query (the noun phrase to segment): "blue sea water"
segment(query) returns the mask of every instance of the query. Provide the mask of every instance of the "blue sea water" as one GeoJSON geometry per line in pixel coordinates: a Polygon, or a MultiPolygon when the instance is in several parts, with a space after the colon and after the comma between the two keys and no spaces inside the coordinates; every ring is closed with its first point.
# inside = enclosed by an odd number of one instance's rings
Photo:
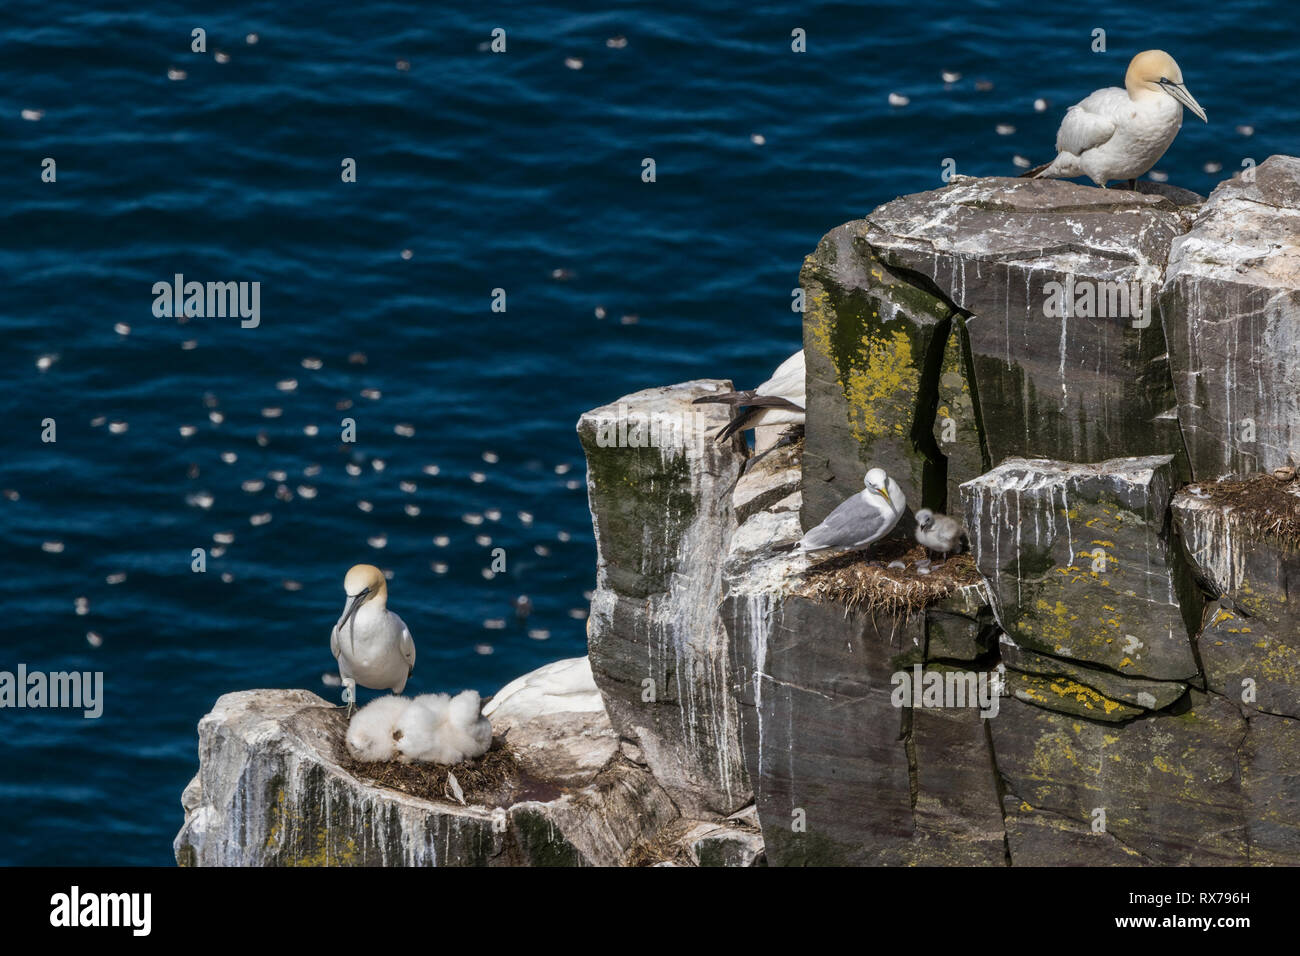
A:
{"type": "Polygon", "coordinates": [[[486,693],[545,661],[582,654],[595,557],[575,422],[580,413],[634,390],[708,375],[755,384],[800,344],[800,321],[790,304],[801,261],[826,231],[898,195],[939,186],[945,158],[966,175],[1014,174],[1013,155],[1046,161],[1063,110],[1095,87],[1119,84],[1132,53],[1157,46],[1175,55],[1211,123],[1191,118],[1160,166],[1173,183],[1204,193],[1248,160],[1297,150],[1300,6],[1255,2],[1016,7],[987,3],[482,4],[234,2],[209,9],[146,1],[110,9],[63,2],[5,5],[0,38],[0,276],[4,351],[0,669],[103,671],[104,716],[45,710],[0,710],[0,863],[169,864],[181,790],[197,768],[195,723],[225,691],[300,686],[337,699],[327,635],[342,606],[342,573],[363,560],[393,571],[390,605],[408,621],[420,654],[411,692],[475,688],[486,693]],[[155,318],[152,286],[179,273],[192,280],[261,282],[261,325],[245,330],[235,318],[155,318]],[[338,441],[344,415],[358,423],[354,446],[338,441]],[[210,549],[206,573],[191,572],[192,548],[210,549]],[[484,49],[495,27],[506,30],[506,53],[484,49]],[[207,53],[190,52],[193,28],[207,30],[207,53]],[[357,183],[340,181],[343,158],[356,159],[357,183]],[[57,442],[41,442],[42,420],[56,420],[57,442]],[[44,158],[57,161],[57,182],[41,181],[44,158]],[[807,52],[791,51],[794,29],[806,30],[807,52]],[[506,312],[491,311],[493,289],[506,290],[506,312]],[[499,546],[508,570],[485,577],[499,546]],[[1092,52],[1094,29],[1106,30],[1106,53],[1092,52]],[[641,180],[645,157],[656,160],[656,181],[641,180]],[[219,557],[213,534],[234,534],[219,557]]]}

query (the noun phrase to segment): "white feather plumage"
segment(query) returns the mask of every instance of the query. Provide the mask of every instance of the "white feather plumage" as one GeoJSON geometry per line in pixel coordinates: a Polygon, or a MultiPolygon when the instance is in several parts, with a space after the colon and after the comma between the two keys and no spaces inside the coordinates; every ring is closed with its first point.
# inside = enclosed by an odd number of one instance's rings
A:
{"type": "Polygon", "coordinates": [[[404,763],[421,762],[451,765],[480,756],[490,750],[492,734],[491,723],[480,714],[480,698],[477,691],[468,690],[454,696],[443,693],[421,695],[413,699],[395,696],[380,697],[358,711],[350,723],[346,738],[347,747],[352,756],[364,762],[381,762],[396,759],[404,763]]]}
{"type": "Polygon", "coordinates": [[[377,698],[356,712],[351,721],[346,736],[346,745],[353,757],[363,762],[380,762],[394,759],[397,753],[394,732],[396,727],[411,703],[410,699],[391,695],[377,698]]]}

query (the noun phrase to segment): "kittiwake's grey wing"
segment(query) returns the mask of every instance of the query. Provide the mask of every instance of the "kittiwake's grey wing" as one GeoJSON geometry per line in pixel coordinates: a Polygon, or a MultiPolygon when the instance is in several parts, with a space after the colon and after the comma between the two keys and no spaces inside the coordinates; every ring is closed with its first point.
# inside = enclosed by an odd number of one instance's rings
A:
{"type": "Polygon", "coordinates": [[[1110,114],[1118,115],[1115,93],[1127,99],[1127,93],[1117,89],[1103,89],[1093,93],[1067,111],[1058,132],[1056,144],[1058,152],[1067,152],[1079,157],[1087,150],[1101,146],[1113,136],[1116,130],[1116,124],[1109,118],[1110,114]]]}
{"type": "Polygon", "coordinates": [[[865,502],[860,495],[855,495],[840,505],[820,524],[805,535],[801,543],[805,551],[832,548],[851,547],[867,543],[884,534],[889,528],[889,517],[865,502]]]}

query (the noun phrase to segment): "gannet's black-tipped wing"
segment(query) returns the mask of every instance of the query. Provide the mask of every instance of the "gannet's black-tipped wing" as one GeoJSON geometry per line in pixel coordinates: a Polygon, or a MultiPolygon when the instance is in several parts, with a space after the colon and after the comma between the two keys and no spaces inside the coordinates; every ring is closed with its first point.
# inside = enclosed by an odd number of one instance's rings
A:
{"type": "Polygon", "coordinates": [[[805,410],[799,405],[786,399],[774,396],[755,396],[745,407],[743,411],[733,417],[729,423],[715,436],[715,441],[722,442],[738,431],[753,427],[753,422],[765,408],[782,408],[801,412],[805,410]]]}
{"type": "Polygon", "coordinates": [[[755,396],[754,390],[744,390],[714,393],[702,396],[693,400],[693,404],[708,404],[712,403],[727,404],[735,406],[749,404],[755,396]]]}

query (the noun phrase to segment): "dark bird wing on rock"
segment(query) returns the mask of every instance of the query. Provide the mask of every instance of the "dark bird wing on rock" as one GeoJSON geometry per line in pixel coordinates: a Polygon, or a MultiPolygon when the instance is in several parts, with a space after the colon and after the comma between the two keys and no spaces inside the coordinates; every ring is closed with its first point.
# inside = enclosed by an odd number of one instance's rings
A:
{"type": "Polygon", "coordinates": [[[736,432],[751,427],[754,419],[758,417],[764,408],[783,408],[801,412],[805,411],[801,406],[786,399],[775,396],[767,396],[755,395],[749,402],[745,403],[743,411],[733,416],[729,423],[719,432],[715,439],[719,442],[724,441],[736,432]]]}

